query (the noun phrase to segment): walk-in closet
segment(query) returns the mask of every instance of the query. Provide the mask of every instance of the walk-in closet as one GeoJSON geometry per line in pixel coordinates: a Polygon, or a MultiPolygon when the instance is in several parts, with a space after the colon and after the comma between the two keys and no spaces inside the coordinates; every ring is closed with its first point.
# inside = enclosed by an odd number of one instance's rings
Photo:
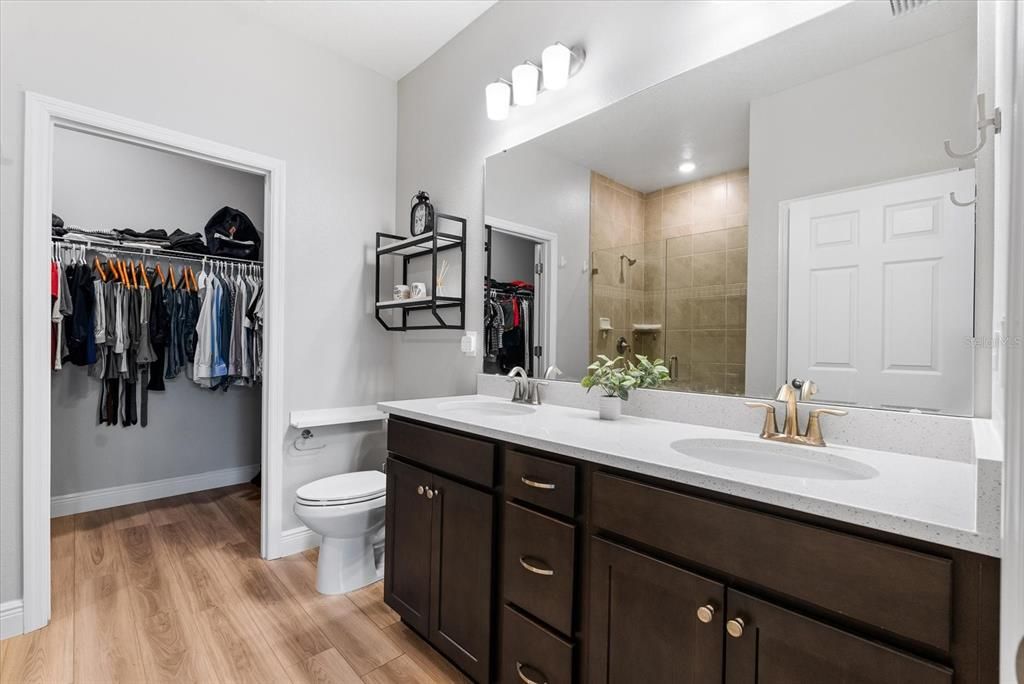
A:
{"type": "Polygon", "coordinates": [[[207,517],[229,518],[247,543],[259,549],[264,294],[262,259],[264,177],[178,154],[58,127],[54,131],[52,223],[38,229],[50,231],[52,247],[51,274],[51,516],[79,515],[82,527],[108,525],[111,510],[157,523],[181,518],[191,508],[205,509],[207,517]]]}

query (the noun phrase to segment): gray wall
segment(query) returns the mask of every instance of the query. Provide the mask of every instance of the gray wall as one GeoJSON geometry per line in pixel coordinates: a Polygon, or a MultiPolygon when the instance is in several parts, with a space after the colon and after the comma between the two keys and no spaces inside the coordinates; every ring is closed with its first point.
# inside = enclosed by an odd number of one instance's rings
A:
{"type": "MultiPolygon", "coordinates": [[[[22,244],[23,91],[31,90],[285,160],[286,180],[283,383],[282,415],[264,417],[285,429],[290,410],[364,404],[393,396],[391,338],[373,321],[373,261],[365,259],[376,231],[393,232],[395,219],[396,83],[282,32],[248,20],[230,3],[182,3],[4,2],[0,4],[0,322],[0,602],[21,597],[22,368],[22,244]],[[331,287],[323,287],[325,273],[330,275],[331,287]]],[[[291,511],[295,482],[310,473],[334,470],[340,452],[327,449],[303,457],[301,463],[286,455],[282,487],[283,529],[297,525],[291,511]]],[[[287,431],[282,442],[267,447],[285,454],[296,434],[287,431]]]]}
{"type": "MultiPolygon", "coordinates": [[[[710,1],[641,3],[563,0],[539,3],[505,2],[494,6],[399,82],[397,225],[405,226],[409,198],[422,186],[427,186],[438,210],[469,217],[467,283],[480,282],[483,276],[483,171],[485,158],[592,112],[640,90],[782,31],[846,3],[842,2],[765,2],[723,3],[710,1]],[[483,86],[525,59],[536,59],[545,46],[558,41],[586,46],[587,63],[563,91],[542,94],[533,107],[513,109],[506,122],[486,119],[483,86]]],[[[393,336],[396,395],[402,398],[474,392],[480,360],[459,353],[459,332],[427,331],[393,336]]],[[[478,329],[482,321],[482,301],[467,299],[467,321],[478,329]]]]}
{"type": "Polygon", "coordinates": [[[778,281],[779,202],[786,200],[955,167],[957,163],[944,154],[942,140],[952,138],[955,148],[970,148],[975,136],[972,126],[975,119],[975,26],[965,29],[751,102],[750,119],[749,241],[746,390],[749,396],[774,396],[777,389],[777,327],[786,323],[779,320],[778,281]]]}
{"type": "MultiPolygon", "coordinates": [[[[526,144],[490,158],[486,162],[485,213],[490,216],[549,231],[558,235],[559,263],[548,265],[552,269],[557,268],[556,357],[553,362],[565,373],[562,379],[579,378],[588,364],[590,284],[589,261],[590,171],[579,165],[548,153],[537,144],[526,144]]],[[[470,319],[476,327],[481,325],[478,319],[470,319]]]]}
{"type": "Polygon", "coordinates": [[[536,243],[530,240],[495,230],[491,237],[491,278],[501,282],[507,282],[518,280],[533,284],[534,280],[535,247],[536,243]]]}
{"type": "MultiPolygon", "coordinates": [[[[145,428],[96,425],[100,383],[87,376],[86,367],[68,365],[51,376],[51,492],[53,496],[187,475],[258,463],[260,457],[261,387],[235,388],[226,393],[202,389],[184,375],[166,382],[167,391],[149,393],[149,425],[145,428]]],[[[53,210],[68,223],[91,229],[127,227],[143,230],[153,227],[201,232],[207,219],[225,204],[244,211],[261,231],[263,226],[263,178],[185,157],[59,128],[55,133],[53,210]]]]}

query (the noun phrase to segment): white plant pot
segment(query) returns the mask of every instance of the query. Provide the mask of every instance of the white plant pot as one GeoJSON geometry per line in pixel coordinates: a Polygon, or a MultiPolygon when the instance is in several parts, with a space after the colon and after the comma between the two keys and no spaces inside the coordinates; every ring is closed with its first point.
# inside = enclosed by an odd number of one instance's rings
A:
{"type": "Polygon", "coordinates": [[[599,418],[603,420],[616,420],[620,417],[622,408],[622,401],[619,397],[613,396],[601,396],[599,400],[599,418]]]}

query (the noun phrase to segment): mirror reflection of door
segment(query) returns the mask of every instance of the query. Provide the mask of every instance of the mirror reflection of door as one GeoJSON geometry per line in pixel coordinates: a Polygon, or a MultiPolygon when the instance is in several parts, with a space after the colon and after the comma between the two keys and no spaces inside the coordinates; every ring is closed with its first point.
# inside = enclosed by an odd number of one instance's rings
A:
{"type": "Polygon", "coordinates": [[[532,378],[542,374],[543,324],[538,309],[544,273],[544,250],[542,244],[528,237],[512,233],[493,226],[487,226],[487,269],[484,292],[484,372],[507,374],[516,367],[522,367],[532,378]]]}
{"type": "Polygon", "coordinates": [[[949,196],[969,197],[975,194],[973,169],[951,171],[832,193],[789,203],[788,364],[781,377],[813,377],[821,388],[819,400],[957,414],[969,414],[972,404],[973,350],[968,343],[973,333],[974,243],[974,208],[954,205],[949,196]]]}

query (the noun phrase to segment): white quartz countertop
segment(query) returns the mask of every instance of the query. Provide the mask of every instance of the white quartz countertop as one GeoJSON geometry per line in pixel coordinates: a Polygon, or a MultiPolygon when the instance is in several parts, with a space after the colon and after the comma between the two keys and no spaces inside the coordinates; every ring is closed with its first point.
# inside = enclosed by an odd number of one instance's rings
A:
{"type": "Polygon", "coordinates": [[[466,409],[471,404],[511,404],[506,398],[480,395],[383,402],[378,405],[382,412],[599,464],[931,542],[993,556],[999,556],[998,522],[979,525],[978,519],[998,521],[998,514],[978,516],[979,501],[988,501],[979,489],[978,462],[961,462],[834,445],[823,448],[793,446],[813,458],[816,453],[853,460],[877,471],[877,476],[867,479],[814,479],[750,470],[694,458],[673,448],[672,443],[688,439],[725,439],[767,444],[756,435],[725,429],[623,415],[616,421],[599,421],[596,411],[553,405],[530,406],[532,413],[504,413],[466,409]]]}

